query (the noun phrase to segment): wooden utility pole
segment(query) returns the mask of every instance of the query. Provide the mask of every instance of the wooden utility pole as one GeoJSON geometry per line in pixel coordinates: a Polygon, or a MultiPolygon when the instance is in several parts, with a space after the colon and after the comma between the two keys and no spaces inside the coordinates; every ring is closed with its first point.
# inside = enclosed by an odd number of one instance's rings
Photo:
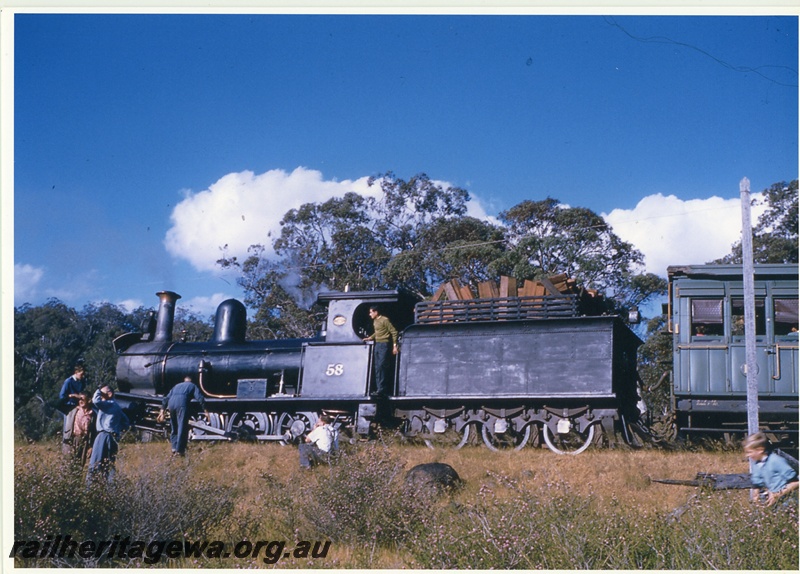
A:
{"type": "Polygon", "coordinates": [[[758,411],[758,370],[756,350],[755,300],[753,251],[750,200],[750,180],[745,177],[740,182],[741,207],[742,213],[742,250],[745,326],[745,352],[746,362],[743,368],[746,374],[747,386],[747,412],[748,434],[757,433],[759,428],[758,411]]]}

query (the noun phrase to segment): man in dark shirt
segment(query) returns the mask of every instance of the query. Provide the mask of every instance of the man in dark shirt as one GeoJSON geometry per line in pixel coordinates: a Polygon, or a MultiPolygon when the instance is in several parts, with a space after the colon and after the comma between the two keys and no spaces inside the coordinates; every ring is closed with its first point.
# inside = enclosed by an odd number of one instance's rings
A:
{"type": "Polygon", "coordinates": [[[67,414],[78,405],[78,398],[85,388],[85,380],[84,382],[85,370],[83,365],[77,365],[72,376],[68,377],[63,383],[59,395],[59,399],[58,408],[62,413],[67,414]]]}
{"type": "Polygon", "coordinates": [[[374,350],[373,354],[375,374],[376,391],[370,395],[377,398],[382,398],[391,394],[391,376],[389,369],[391,362],[389,358],[390,348],[393,355],[398,354],[398,332],[389,319],[381,314],[377,306],[371,306],[368,314],[373,321],[374,333],[362,340],[367,341],[374,340],[374,350]]]}
{"type": "Polygon", "coordinates": [[[170,420],[170,439],[173,456],[185,456],[188,439],[190,410],[189,406],[192,399],[199,401],[201,409],[206,410],[205,399],[201,391],[193,382],[191,377],[187,376],[184,381],[175,385],[163,399],[160,417],[162,419],[165,409],[169,408],[170,420]]]}

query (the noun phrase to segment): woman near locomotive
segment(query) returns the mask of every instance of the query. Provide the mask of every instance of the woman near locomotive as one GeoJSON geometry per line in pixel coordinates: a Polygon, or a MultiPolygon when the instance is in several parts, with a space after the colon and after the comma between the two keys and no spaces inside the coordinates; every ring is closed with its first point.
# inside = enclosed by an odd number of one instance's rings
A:
{"type": "Polygon", "coordinates": [[[66,415],[63,435],[64,447],[64,453],[72,456],[76,463],[83,467],[86,463],[92,450],[92,446],[95,436],[94,427],[95,413],[88,393],[77,393],[78,405],[66,415]]]}

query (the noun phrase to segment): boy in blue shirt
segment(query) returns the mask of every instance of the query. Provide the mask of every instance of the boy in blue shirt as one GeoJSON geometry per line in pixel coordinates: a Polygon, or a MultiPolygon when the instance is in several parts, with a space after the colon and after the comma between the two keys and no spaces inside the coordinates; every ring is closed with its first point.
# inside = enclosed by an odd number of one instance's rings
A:
{"type": "Polygon", "coordinates": [[[768,439],[764,433],[759,432],[747,437],[743,444],[745,455],[751,460],[751,483],[759,488],[751,490],[751,500],[758,500],[761,489],[765,489],[767,506],[771,506],[784,496],[798,488],[798,473],[779,453],[770,452],[768,439]]]}

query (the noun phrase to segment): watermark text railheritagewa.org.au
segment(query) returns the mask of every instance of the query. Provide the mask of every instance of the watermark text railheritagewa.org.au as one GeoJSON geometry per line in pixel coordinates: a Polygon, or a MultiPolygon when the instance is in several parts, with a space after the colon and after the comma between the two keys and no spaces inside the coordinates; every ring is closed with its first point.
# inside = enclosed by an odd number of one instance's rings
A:
{"type": "Polygon", "coordinates": [[[241,559],[248,558],[259,558],[266,564],[275,564],[283,559],[325,558],[330,548],[330,541],[299,541],[295,544],[289,544],[285,541],[249,541],[245,540],[234,543],[218,541],[160,540],[142,541],[116,535],[110,540],[100,541],[88,540],[78,541],[66,536],[48,536],[43,540],[15,540],[9,557],[28,559],[58,558],[109,559],[142,559],[145,564],[156,564],[164,559],[197,558],[241,559]]]}

